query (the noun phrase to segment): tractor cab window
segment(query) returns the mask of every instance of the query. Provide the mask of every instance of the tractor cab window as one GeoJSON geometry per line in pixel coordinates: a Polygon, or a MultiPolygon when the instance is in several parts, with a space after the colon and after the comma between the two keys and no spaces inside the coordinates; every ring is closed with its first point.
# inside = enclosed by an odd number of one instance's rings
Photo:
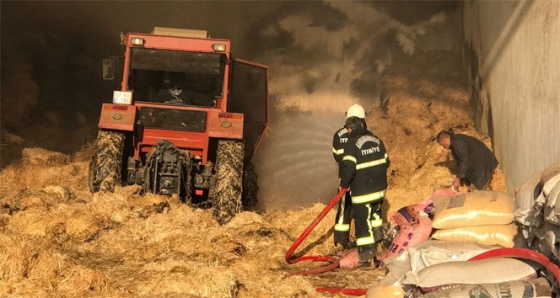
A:
{"type": "Polygon", "coordinates": [[[130,66],[129,87],[134,90],[134,97],[136,101],[143,101],[159,103],[190,105],[213,107],[216,105],[216,100],[222,97],[225,65],[225,56],[212,53],[199,53],[133,48],[131,58],[130,66]]]}

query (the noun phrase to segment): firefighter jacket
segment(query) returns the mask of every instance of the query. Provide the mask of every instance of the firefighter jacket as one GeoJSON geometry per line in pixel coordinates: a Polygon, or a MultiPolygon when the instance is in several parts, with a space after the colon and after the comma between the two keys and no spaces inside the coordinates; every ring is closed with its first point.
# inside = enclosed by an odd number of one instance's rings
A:
{"type": "Polygon", "coordinates": [[[336,162],[340,165],[344,152],[344,146],[347,142],[349,137],[348,130],[344,127],[335,132],[333,139],[332,146],[333,156],[336,162]]]}
{"type": "MultiPolygon", "coordinates": [[[[344,127],[335,132],[333,136],[332,146],[333,156],[339,167],[339,177],[341,177],[342,161],[344,154],[344,147],[347,143],[350,136],[347,129],[344,127]]],[[[366,128],[365,119],[363,119],[362,122],[366,128]]],[[[373,135],[370,131],[366,132],[373,135]]]]}
{"type": "Polygon", "coordinates": [[[352,203],[357,204],[373,202],[384,198],[387,185],[387,170],[390,163],[383,141],[372,133],[367,133],[366,128],[361,128],[351,134],[347,144],[344,148],[344,155],[342,159],[340,187],[351,187],[352,203]]]}
{"type": "Polygon", "coordinates": [[[451,142],[450,147],[454,159],[458,168],[457,177],[467,179],[479,189],[482,189],[487,183],[492,175],[498,164],[498,162],[492,151],[481,141],[471,136],[459,134],[451,134],[450,138],[451,142]]]}

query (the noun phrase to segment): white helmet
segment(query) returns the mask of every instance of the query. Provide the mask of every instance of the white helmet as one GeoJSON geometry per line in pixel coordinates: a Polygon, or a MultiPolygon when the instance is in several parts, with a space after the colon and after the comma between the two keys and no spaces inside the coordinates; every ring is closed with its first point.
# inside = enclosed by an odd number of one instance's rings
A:
{"type": "Polygon", "coordinates": [[[365,111],[363,107],[361,105],[357,104],[353,104],[347,109],[346,113],[346,117],[347,119],[351,117],[356,117],[360,118],[365,119],[365,111]]]}

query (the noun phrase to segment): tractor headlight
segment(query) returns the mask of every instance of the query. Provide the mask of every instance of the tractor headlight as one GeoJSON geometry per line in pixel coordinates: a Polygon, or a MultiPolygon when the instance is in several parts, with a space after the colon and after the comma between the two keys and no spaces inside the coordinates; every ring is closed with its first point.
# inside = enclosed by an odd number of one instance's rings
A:
{"type": "Polygon", "coordinates": [[[225,52],[226,50],[226,45],[224,44],[214,44],[213,43],[212,48],[215,52],[225,52]]]}
{"type": "Polygon", "coordinates": [[[134,46],[143,46],[145,42],[146,41],[142,38],[138,37],[133,37],[131,40],[131,44],[134,46]]]}

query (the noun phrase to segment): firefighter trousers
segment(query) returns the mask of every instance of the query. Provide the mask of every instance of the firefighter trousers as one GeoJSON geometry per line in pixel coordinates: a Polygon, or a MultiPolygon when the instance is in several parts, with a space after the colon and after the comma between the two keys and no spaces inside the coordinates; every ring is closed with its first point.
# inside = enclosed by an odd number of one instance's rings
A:
{"type": "Polygon", "coordinates": [[[356,232],[356,244],[358,248],[361,262],[366,261],[376,256],[377,244],[383,240],[383,231],[382,208],[383,198],[371,202],[361,203],[352,205],[352,215],[354,219],[356,232]]]}
{"type": "Polygon", "coordinates": [[[334,241],[335,245],[340,244],[344,247],[348,247],[349,243],[349,236],[352,217],[352,206],[351,195],[349,191],[344,194],[344,196],[338,201],[338,207],[335,219],[334,234],[334,241]]]}

